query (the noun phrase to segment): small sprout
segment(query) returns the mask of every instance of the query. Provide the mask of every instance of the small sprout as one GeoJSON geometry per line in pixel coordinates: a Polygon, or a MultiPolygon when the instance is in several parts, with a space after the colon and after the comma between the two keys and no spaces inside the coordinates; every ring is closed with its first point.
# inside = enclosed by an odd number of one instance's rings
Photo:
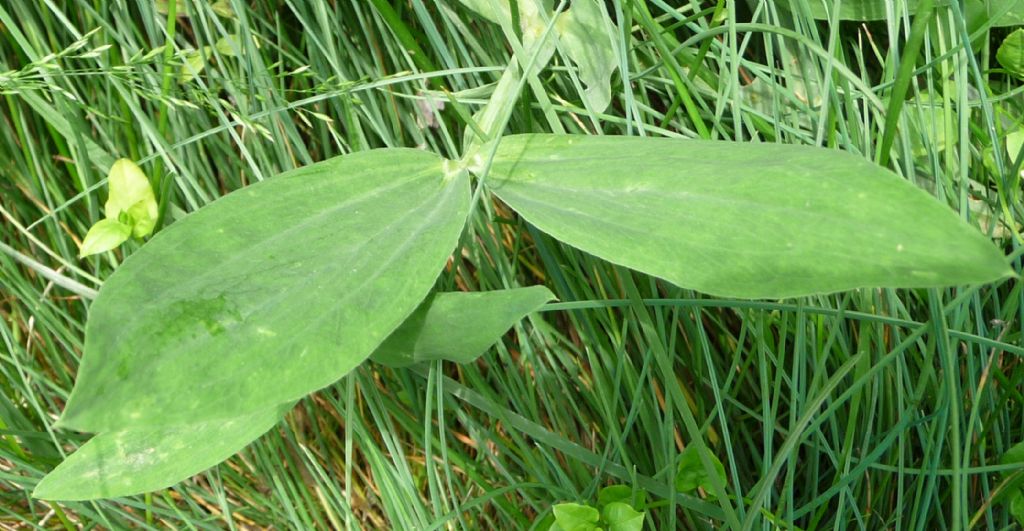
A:
{"type": "Polygon", "coordinates": [[[634,502],[633,487],[625,485],[613,485],[604,488],[598,493],[598,507],[584,504],[572,503],[557,504],[552,507],[552,514],[548,519],[551,523],[547,531],[641,531],[646,514],[643,510],[644,498],[642,490],[634,502]]]}
{"type": "Polygon", "coordinates": [[[107,176],[109,191],[108,199],[104,207],[105,219],[98,222],[89,230],[81,246],[80,257],[96,254],[113,249],[132,236],[140,239],[151,234],[155,228],[158,215],[158,206],[150,182],[141,169],[129,159],[119,159],[112,166],[107,176]]]}
{"type": "MultiPolygon", "coordinates": [[[[676,491],[683,493],[691,493],[700,488],[712,499],[715,497],[713,483],[701,459],[696,445],[689,445],[681,454],[675,481],[676,491]]],[[[720,483],[727,484],[727,479],[724,467],[720,460],[708,450],[706,456],[712,464],[720,483]]]]}

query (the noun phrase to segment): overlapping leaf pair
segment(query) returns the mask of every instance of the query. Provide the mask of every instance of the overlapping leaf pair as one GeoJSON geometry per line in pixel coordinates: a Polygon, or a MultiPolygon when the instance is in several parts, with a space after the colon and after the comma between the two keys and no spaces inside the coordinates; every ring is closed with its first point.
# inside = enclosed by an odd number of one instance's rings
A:
{"type": "MultiPolygon", "coordinates": [[[[37,485],[35,496],[50,499],[83,499],[119,496],[166,487],[223,460],[274,425],[289,404],[338,380],[372,356],[392,366],[432,359],[470,360],[479,355],[514,323],[553,298],[544,287],[473,294],[429,294],[458,241],[471,207],[471,178],[465,166],[416,149],[383,149],[352,154],[289,172],[228,195],[167,228],[132,256],[107,280],[90,310],[83,363],[59,426],[98,434],[37,485]]],[[[853,155],[808,147],[646,138],[518,135],[502,138],[491,167],[473,167],[493,193],[541,231],[599,257],[709,294],[748,298],[781,298],[871,286],[916,287],[989,282],[1013,274],[999,250],[945,207],[900,178],[853,155]]]]}

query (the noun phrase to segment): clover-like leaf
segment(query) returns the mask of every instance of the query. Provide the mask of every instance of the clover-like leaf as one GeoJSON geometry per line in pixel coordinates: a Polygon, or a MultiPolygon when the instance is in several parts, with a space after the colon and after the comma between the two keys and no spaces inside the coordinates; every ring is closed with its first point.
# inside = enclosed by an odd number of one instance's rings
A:
{"type": "Polygon", "coordinates": [[[122,215],[127,214],[127,224],[131,226],[133,235],[138,239],[151,234],[155,225],[158,215],[158,206],[149,180],[138,165],[129,159],[123,158],[116,161],[112,166],[107,176],[109,192],[108,199],[104,207],[106,220],[123,220],[122,215]]]}

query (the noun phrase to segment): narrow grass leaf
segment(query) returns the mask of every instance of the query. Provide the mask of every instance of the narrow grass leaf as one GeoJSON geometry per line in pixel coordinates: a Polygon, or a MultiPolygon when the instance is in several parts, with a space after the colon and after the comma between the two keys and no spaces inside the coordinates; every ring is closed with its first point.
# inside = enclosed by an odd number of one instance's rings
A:
{"type": "MultiPolygon", "coordinates": [[[[833,7],[838,5],[838,20],[866,21],[886,19],[892,4],[886,0],[846,0],[839,2],[827,1],[811,1],[806,4],[812,16],[817,19],[830,20],[833,15],[833,7]]],[[[904,5],[911,15],[917,13],[920,0],[907,0],[904,5]]],[[[948,5],[950,0],[939,0],[934,3],[938,6],[948,5]]],[[[791,7],[787,1],[779,4],[786,8],[791,7]]]]}
{"type": "Polygon", "coordinates": [[[787,145],[665,139],[555,135],[518,135],[502,138],[488,182],[492,190],[530,223],[560,240],[599,257],[662,278],[683,287],[721,296],[744,298],[782,298],[868,287],[922,287],[989,282],[1014,275],[1002,253],[974,228],[961,222],[948,208],[890,172],[860,158],[838,151],[787,145]]]}
{"type": "Polygon", "coordinates": [[[462,363],[471,362],[481,355],[517,322],[556,297],[544,286],[482,292],[461,292],[439,293],[429,298],[376,350],[371,359],[388,366],[401,367],[425,361],[446,360],[462,363]]]}
{"type": "Polygon", "coordinates": [[[356,153],[298,169],[230,194],[167,228],[130,258],[106,281],[91,309],[86,329],[85,353],[76,384],[60,422],[61,427],[94,432],[188,424],[207,420],[233,418],[298,398],[332,383],[361,363],[422,302],[457,242],[469,208],[469,182],[465,171],[446,179],[443,159],[420,150],[388,149],[356,153]]]}

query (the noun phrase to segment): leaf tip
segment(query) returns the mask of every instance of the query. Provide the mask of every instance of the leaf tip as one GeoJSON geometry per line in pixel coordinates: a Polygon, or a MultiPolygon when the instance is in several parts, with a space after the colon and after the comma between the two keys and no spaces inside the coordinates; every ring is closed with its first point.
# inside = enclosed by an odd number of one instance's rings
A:
{"type": "Polygon", "coordinates": [[[61,500],[69,500],[71,495],[61,488],[61,483],[57,480],[59,477],[59,467],[42,478],[31,492],[31,497],[35,499],[52,501],[61,500]]]}

